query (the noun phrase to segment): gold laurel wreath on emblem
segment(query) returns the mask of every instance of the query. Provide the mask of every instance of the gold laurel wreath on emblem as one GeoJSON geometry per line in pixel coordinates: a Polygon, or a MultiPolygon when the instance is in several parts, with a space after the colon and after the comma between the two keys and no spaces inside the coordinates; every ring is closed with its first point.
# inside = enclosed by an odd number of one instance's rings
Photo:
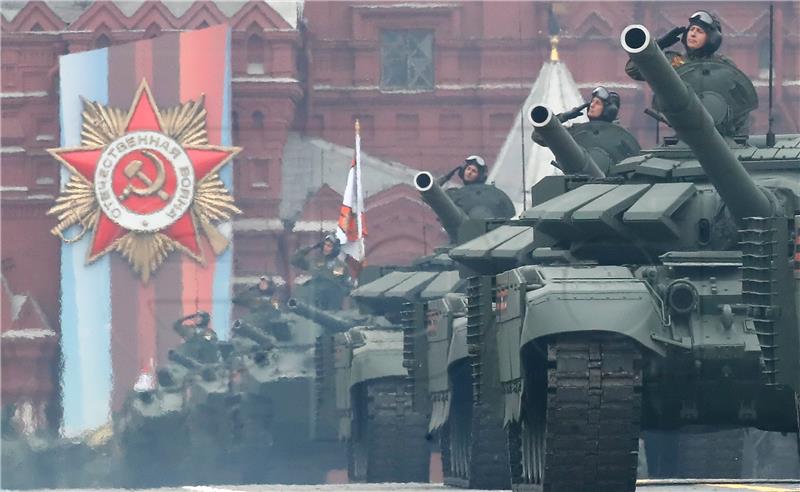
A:
{"type": "MultiPolygon", "coordinates": [[[[207,112],[204,105],[204,94],[196,101],[189,101],[159,113],[145,80],[143,80],[128,112],[81,98],[83,103],[81,138],[81,149],[101,149],[123,135],[142,92],[146,91],[164,133],[183,147],[215,149],[219,147],[209,145],[206,124],[207,112]]],[[[50,231],[66,243],[76,242],[97,226],[101,211],[95,195],[94,185],[80,174],[71,170],[71,175],[55,204],[46,214],[50,216],[57,215],[58,224],[50,231]],[[80,226],[79,233],[67,238],[66,231],[73,226],[80,226]]],[[[211,223],[225,221],[242,212],[235,204],[233,197],[220,178],[216,169],[196,182],[194,199],[190,209],[193,221],[201,226],[215,254],[219,255],[229,246],[229,240],[211,223]]],[[[130,262],[135,272],[140,274],[144,282],[148,282],[150,276],[163,262],[171,251],[178,249],[184,252],[203,265],[205,260],[161,232],[147,232],[129,231],[102,252],[88,259],[88,263],[111,251],[118,251],[130,262]]],[[[231,158],[242,149],[230,146],[233,151],[231,158]]],[[[218,168],[228,162],[227,158],[218,168]]]]}

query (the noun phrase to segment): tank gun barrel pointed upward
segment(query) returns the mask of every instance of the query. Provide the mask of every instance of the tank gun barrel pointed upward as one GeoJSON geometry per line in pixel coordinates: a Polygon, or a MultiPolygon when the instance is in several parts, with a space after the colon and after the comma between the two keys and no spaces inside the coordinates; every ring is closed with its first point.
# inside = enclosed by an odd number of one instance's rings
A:
{"type": "Polygon", "coordinates": [[[540,134],[545,141],[566,174],[581,174],[593,177],[604,177],[605,175],[588,152],[576,142],[559,120],[546,106],[538,105],[532,107],[529,113],[529,118],[535,129],[536,133],[540,134]]]}
{"type": "Polygon", "coordinates": [[[414,180],[415,188],[419,191],[423,201],[431,207],[438,217],[452,243],[457,241],[458,231],[462,224],[468,220],[467,214],[459,207],[455,203],[436,182],[428,171],[421,171],[415,175],[414,180]]]}
{"type": "Polygon", "coordinates": [[[712,118],[693,91],[681,79],[657,45],[646,28],[640,25],[628,25],[621,34],[621,44],[657,97],[661,111],[682,140],[691,148],[709,179],[736,219],[740,221],[747,217],[770,217],[774,212],[770,200],[756,184],[732,152],[723,137],[716,129],[712,118]]]}
{"type": "Polygon", "coordinates": [[[327,329],[334,332],[344,332],[351,328],[354,324],[345,319],[331,314],[313,306],[291,297],[287,302],[288,308],[297,314],[318,323],[327,329]]]}

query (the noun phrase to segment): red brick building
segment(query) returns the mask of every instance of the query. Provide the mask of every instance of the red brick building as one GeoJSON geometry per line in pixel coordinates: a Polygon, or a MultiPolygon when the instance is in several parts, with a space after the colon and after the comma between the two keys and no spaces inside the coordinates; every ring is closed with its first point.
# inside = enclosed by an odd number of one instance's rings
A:
{"type": "MultiPolygon", "coordinates": [[[[311,242],[336,219],[352,145],[354,119],[361,120],[363,148],[373,161],[375,181],[368,187],[368,259],[373,264],[407,262],[445,240],[436,220],[405,183],[416,168],[442,173],[460,162],[465,155],[478,153],[492,163],[543,63],[549,58],[548,20],[551,7],[561,24],[559,52],[583,92],[601,83],[622,93],[621,121],[646,145],[654,143],[654,122],[641,113],[651,98],[648,90],[626,78],[622,69],[626,59],[617,39],[624,25],[640,21],[659,34],[684,23],[694,8],[709,7],[721,17],[725,39],[721,50],[754,80],[762,103],[751,128],[757,133],[766,131],[769,15],[767,2],[727,2],[704,5],[656,2],[373,2],[306,2],[298,7],[288,3],[250,2],[32,2],[2,3],[1,89],[2,129],[0,136],[3,274],[12,292],[24,293],[39,303],[44,321],[58,333],[60,244],[49,232],[56,222],[44,214],[58,194],[59,166],[44,150],[59,145],[58,102],[58,55],[224,23],[230,24],[233,35],[233,142],[244,149],[234,164],[236,201],[244,213],[234,221],[235,275],[241,282],[267,271],[291,280],[288,259],[299,244],[311,242]]],[[[797,133],[800,123],[800,2],[778,2],[775,6],[775,132],[797,133]]],[[[19,369],[3,358],[3,373],[19,369]]]]}

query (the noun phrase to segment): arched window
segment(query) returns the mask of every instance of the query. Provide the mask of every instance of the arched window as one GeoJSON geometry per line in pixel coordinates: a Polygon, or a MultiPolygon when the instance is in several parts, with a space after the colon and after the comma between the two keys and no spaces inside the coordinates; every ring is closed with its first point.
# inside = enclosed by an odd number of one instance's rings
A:
{"type": "Polygon", "coordinates": [[[264,129],[264,114],[260,111],[256,111],[252,113],[252,127],[255,129],[264,129]]]}
{"type": "Polygon", "coordinates": [[[103,33],[95,39],[95,48],[105,48],[111,46],[112,43],[110,38],[104,33],[103,33]]]}
{"type": "Polygon", "coordinates": [[[265,56],[264,43],[261,37],[257,34],[253,34],[248,38],[246,48],[247,66],[246,73],[253,75],[262,75],[265,73],[264,64],[265,56]]]}

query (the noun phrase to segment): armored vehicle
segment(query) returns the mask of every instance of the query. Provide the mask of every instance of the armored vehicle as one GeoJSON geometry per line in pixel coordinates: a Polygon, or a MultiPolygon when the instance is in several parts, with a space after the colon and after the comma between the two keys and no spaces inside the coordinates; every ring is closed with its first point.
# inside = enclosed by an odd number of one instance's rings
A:
{"type": "MultiPolygon", "coordinates": [[[[571,490],[632,491],[635,487],[639,430],[678,429],[685,425],[748,426],[784,432],[797,432],[797,392],[800,374],[800,336],[797,264],[793,264],[800,224],[800,136],[779,136],[773,146],[748,136],[743,122],[758,103],[752,83],[733,65],[716,60],[694,61],[674,70],[642,26],[630,26],[622,33],[622,44],[655,93],[655,105],[676,132],[658,148],[646,150],[611,167],[605,177],[579,179],[569,176],[548,178],[538,189],[552,197],[521,214],[520,223],[536,229],[534,248],[523,265],[495,276],[496,334],[504,419],[507,427],[511,476],[515,490],[571,490]]],[[[533,121],[544,127],[553,115],[544,107],[532,110],[533,121]]],[[[491,256],[497,247],[490,245],[472,256],[491,256]]],[[[489,340],[480,340],[480,356],[488,355],[489,340]]]]}
{"type": "MultiPolygon", "coordinates": [[[[328,471],[345,467],[344,448],[334,437],[314,435],[315,402],[313,397],[314,381],[314,367],[313,351],[316,338],[326,332],[326,328],[314,321],[307,320],[281,306],[276,300],[256,299],[246,304],[252,310],[235,323],[233,332],[240,340],[237,344],[236,356],[233,360],[234,372],[233,390],[241,396],[241,419],[243,423],[244,462],[253,464],[245,467],[245,481],[249,483],[324,483],[328,471]],[[297,463],[304,463],[301,470],[297,463]]],[[[315,277],[305,283],[310,302],[314,300],[321,280],[315,277]]]]}
{"type": "MultiPolygon", "coordinates": [[[[478,391],[490,392],[499,387],[493,373],[481,374],[475,364],[468,346],[466,305],[469,271],[453,262],[449,256],[439,263],[446,263],[454,282],[449,289],[440,289],[409,300],[404,307],[405,346],[404,351],[405,364],[408,369],[415,408],[430,415],[428,432],[439,440],[445,481],[448,485],[483,488],[507,488],[509,484],[505,439],[501,415],[475,397],[478,391]],[[482,380],[493,382],[482,387],[482,380]]],[[[415,185],[424,201],[434,210],[450,239],[450,245],[440,251],[442,255],[482,234],[508,234],[508,229],[502,224],[514,214],[513,206],[506,194],[492,185],[468,185],[461,188],[445,190],[438,186],[429,173],[422,172],[415,175],[415,185]]],[[[488,312],[473,310],[473,324],[488,312]]]]}
{"type": "MultiPolygon", "coordinates": [[[[315,353],[317,365],[317,398],[316,433],[324,437],[335,424],[337,437],[347,443],[348,476],[351,481],[390,482],[428,481],[429,447],[425,439],[424,418],[412,410],[410,397],[405,391],[406,370],[402,366],[402,330],[393,322],[378,314],[363,314],[355,310],[323,311],[300,301],[290,300],[290,307],[298,314],[322,324],[328,331],[318,338],[315,353]]],[[[354,298],[359,298],[364,289],[369,290],[374,282],[353,291],[354,298]]]]}

